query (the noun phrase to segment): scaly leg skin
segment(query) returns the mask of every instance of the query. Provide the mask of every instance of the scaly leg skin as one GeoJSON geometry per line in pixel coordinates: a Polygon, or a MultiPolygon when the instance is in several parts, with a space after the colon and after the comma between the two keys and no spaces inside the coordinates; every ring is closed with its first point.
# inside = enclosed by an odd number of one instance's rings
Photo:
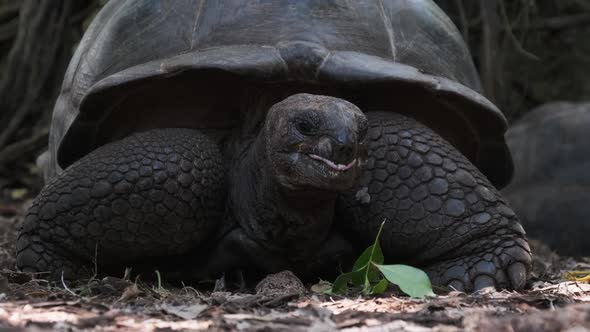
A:
{"type": "Polygon", "coordinates": [[[456,149],[429,128],[409,118],[390,112],[367,113],[370,123],[368,137],[369,157],[358,189],[342,197],[338,208],[344,227],[344,234],[361,240],[366,245],[373,240],[382,221],[387,220],[380,240],[386,260],[390,262],[403,262],[425,268],[434,285],[449,286],[460,291],[470,291],[492,286],[502,288],[521,289],[524,285],[531,267],[531,253],[523,230],[514,213],[500,194],[479,171],[456,149]]]}
{"type": "Polygon", "coordinates": [[[96,257],[99,272],[112,269],[119,273],[136,261],[147,261],[188,252],[212,236],[220,222],[225,202],[225,178],[221,155],[215,143],[194,129],[157,129],[135,134],[120,141],[108,144],[92,152],[68,168],[46,186],[35,200],[26,217],[17,242],[17,265],[24,272],[49,272],[49,279],[58,280],[63,275],[66,281],[91,276],[94,272],[94,261],[96,257]]]}

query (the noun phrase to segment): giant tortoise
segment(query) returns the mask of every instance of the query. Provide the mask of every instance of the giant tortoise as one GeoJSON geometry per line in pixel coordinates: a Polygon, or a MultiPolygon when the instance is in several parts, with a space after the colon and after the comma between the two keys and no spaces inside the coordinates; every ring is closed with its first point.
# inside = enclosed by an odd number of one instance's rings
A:
{"type": "Polygon", "coordinates": [[[590,243],[588,239],[590,232],[590,103],[560,102],[552,102],[540,106],[532,110],[507,131],[506,139],[514,155],[515,175],[511,183],[505,188],[504,192],[525,226],[530,230],[531,237],[541,240],[561,254],[577,256],[590,256],[590,243]]]}
{"type": "Polygon", "coordinates": [[[131,0],[109,2],[94,19],[70,63],[52,119],[46,185],[30,209],[18,238],[18,265],[23,271],[47,272],[51,278],[70,280],[98,273],[120,273],[128,265],[139,271],[159,270],[183,280],[211,278],[230,271],[243,271],[247,277],[288,269],[305,278],[334,275],[374,239],[382,222],[386,220],[381,241],[387,261],[408,263],[425,268],[434,283],[468,291],[485,287],[522,288],[530,270],[531,256],[524,231],[510,207],[493,186],[500,187],[511,177],[512,163],[503,136],[507,123],[502,113],[482,95],[479,79],[465,44],[449,19],[431,0],[340,1],[332,0],[131,0]]]}

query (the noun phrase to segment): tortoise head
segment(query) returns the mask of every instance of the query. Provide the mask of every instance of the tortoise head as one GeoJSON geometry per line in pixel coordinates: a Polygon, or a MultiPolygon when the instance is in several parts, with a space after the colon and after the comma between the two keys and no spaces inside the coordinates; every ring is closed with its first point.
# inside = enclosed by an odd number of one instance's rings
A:
{"type": "Polygon", "coordinates": [[[359,108],[347,101],[332,97],[307,94],[295,94],[271,107],[266,117],[263,134],[266,142],[266,156],[273,174],[281,186],[289,190],[314,190],[339,192],[350,189],[356,184],[361,172],[361,164],[367,156],[366,139],[368,120],[359,108]]]}

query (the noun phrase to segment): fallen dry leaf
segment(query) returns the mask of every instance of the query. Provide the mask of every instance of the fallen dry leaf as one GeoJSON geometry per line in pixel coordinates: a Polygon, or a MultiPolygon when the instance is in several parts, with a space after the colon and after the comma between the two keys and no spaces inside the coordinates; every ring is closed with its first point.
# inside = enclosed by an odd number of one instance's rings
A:
{"type": "Polygon", "coordinates": [[[566,280],[580,282],[590,282],[590,271],[567,271],[566,270],[565,275],[566,280]]]}
{"type": "Polygon", "coordinates": [[[315,293],[318,293],[323,294],[327,292],[332,288],[332,284],[330,282],[322,280],[319,281],[319,282],[311,286],[311,291],[315,293]]]}
{"type": "Polygon", "coordinates": [[[13,189],[10,193],[10,197],[14,200],[21,200],[27,196],[29,192],[28,189],[24,188],[16,188],[18,189],[13,189]]]}
{"type": "Polygon", "coordinates": [[[132,299],[137,297],[141,292],[138,287],[135,283],[131,285],[127,287],[126,287],[123,293],[119,299],[118,298],[117,302],[124,302],[132,299]]]}
{"type": "Polygon", "coordinates": [[[173,305],[165,303],[159,306],[159,310],[160,309],[169,314],[171,314],[183,319],[188,320],[196,319],[199,314],[203,311],[209,307],[204,304],[196,303],[188,305],[173,305]]]}

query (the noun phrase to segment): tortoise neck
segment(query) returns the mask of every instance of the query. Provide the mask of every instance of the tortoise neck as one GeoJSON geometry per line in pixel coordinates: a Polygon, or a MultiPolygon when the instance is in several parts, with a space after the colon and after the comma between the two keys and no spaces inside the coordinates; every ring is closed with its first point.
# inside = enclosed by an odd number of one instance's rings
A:
{"type": "Polygon", "coordinates": [[[242,157],[237,160],[232,171],[229,205],[231,213],[238,223],[250,237],[271,250],[280,248],[289,253],[304,253],[320,245],[328,235],[332,224],[336,195],[323,192],[313,192],[309,190],[293,190],[283,187],[276,178],[266,150],[266,144],[264,135],[260,133],[242,157]]]}

